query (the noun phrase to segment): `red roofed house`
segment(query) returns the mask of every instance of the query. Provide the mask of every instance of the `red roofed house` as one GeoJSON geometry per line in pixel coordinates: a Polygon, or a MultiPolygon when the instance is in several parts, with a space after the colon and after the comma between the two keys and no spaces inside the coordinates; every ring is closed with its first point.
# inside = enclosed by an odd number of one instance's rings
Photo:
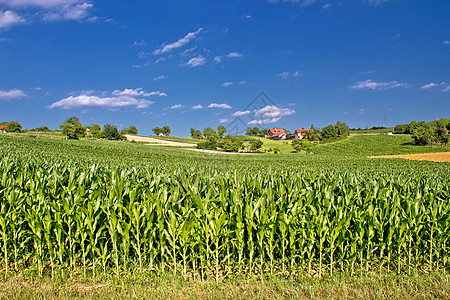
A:
{"type": "Polygon", "coordinates": [[[266,136],[267,139],[275,139],[277,140],[286,139],[286,133],[284,129],[280,128],[271,128],[268,130],[268,134],[266,136]]]}
{"type": "Polygon", "coordinates": [[[296,129],[294,133],[294,134],[291,135],[292,140],[293,139],[303,139],[303,138],[307,136],[305,135],[309,132],[313,133],[313,129],[296,129]]]}
{"type": "Polygon", "coordinates": [[[5,131],[6,133],[6,126],[1,126],[0,124],[0,132],[4,133],[5,131]]]}

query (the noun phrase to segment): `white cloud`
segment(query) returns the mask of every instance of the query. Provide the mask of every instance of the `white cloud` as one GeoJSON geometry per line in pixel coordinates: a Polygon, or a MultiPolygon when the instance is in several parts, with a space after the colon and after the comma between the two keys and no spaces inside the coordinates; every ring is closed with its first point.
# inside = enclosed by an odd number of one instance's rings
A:
{"type": "Polygon", "coordinates": [[[86,108],[108,108],[112,109],[117,108],[134,107],[138,109],[142,109],[147,108],[154,103],[153,101],[138,99],[129,96],[101,97],[90,95],[82,95],[78,96],[71,96],[67,98],[62,99],[50,105],[49,109],[58,108],[69,110],[69,109],[86,108]]]}
{"type": "Polygon", "coordinates": [[[296,71],[291,73],[289,72],[283,72],[277,75],[277,76],[282,78],[285,79],[292,78],[296,78],[300,76],[300,72],[298,71],[296,71]]]}
{"type": "Polygon", "coordinates": [[[285,79],[289,77],[290,73],[288,72],[284,72],[277,75],[277,76],[285,79]]]}
{"type": "Polygon", "coordinates": [[[448,40],[446,40],[442,42],[444,43],[442,44],[446,45],[450,45],[450,41],[448,40]]]}
{"type": "Polygon", "coordinates": [[[332,4],[328,3],[326,4],[325,4],[321,7],[324,9],[329,9],[331,5],[332,4]]]}
{"type": "Polygon", "coordinates": [[[230,121],[230,119],[224,118],[220,119],[219,118],[219,123],[226,123],[230,121]]]}
{"type": "Polygon", "coordinates": [[[295,113],[295,109],[284,108],[284,109],[274,105],[272,106],[265,106],[264,108],[257,110],[254,111],[256,117],[259,117],[264,119],[271,118],[281,118],[285,116],[291,115],[295,113]]]}
{"type": "Polygon", "coordinates": [[[318,0],[268,0],[269,3],[287,2],[294,3],[301,3],[302,6],[306,6],[314,4],[318,0]]]}
{"type": "Polygon", "coordinates": [[[192,107],[192,111],[193,110],[203,109],[203,106],[201,105],[196,105],[192,107]]]}
{"type": "Polygon", "coordinates": [[[181,65],[184,66],[195,67],[203,65],[206,63],[206,58],[201,55],[198,56],[193,58],[192,58],[185,64],[181,65]]]}
{"type": "Polygon", "coordinates": [[[216,56],[215,58],[214,56],[214,61],[218,63],[222,62],[222,56],[216,56]]]}
{"type": "Polygon", "coordinates": [[[86,2],[83,0],[0,0],[0,4],[4,4],[10,7],[22,9],[35,8],[44,10],[43,14],[36,12],[35,15],[42,15],[45,21],[74,20],[79,20],[86,19],[86,17],[88,21],[94,21],[98,19],[98,17],[87,18],[89,14],[89,10],[94,6],[90,3],[86,2]]]}
{"type": "Polygon", "coordinates": [[[256,125],[260,125],[274,123],[278,122],[279,120],[285,116],[293,115],[296,111],[293,109],[285,108],[281,108],[277,106],[266,106],[263,108],[258,110],[254,110],[254,115],[261,119],[249,121],[248,124],[256,125]]]}
{"type": "Polygon", "coordinates": [[[383,3],[389,1],[387,0],[367,0],[367,2],[369,5],[376,6],[381,5],[383,3]]]}
{"type": "Polygon", "coordinates": [[[144,40],[140,41],[135,41],[133,44],[133,46],[144,46],[145,44],[144,40]]]}
{"type": "Polygon", "coordinates": [[[235,117],[247,115],[251,114],[251,112],[247,110],[248,111],[236,111],[236,112],[231,115],[235,117]]]}
{"type": "Polygon", "coordinates": [[[365,110],[366,109],[362,108],[359,110],[359,114],[364,114],[365,110]]]}
{"type": "Polygon", "coordinates": [[[169,44],[165,44],[161,45],[161,47],[153,51],[153,54],[157,55],[173,51],[171,50],[176,49],[182,47],[187,44],[196,37],[197,34],[201,32],[204,29],[200,27],[197,31],[188,33],[186,36],[180,39],[175,42],[169,44]]]}
{"type": "Polygon", "coordinates": [[[408,87],[408,84],[404,83],[400,83],[396,81],[388,82],[376,82],[372,80],[368,79],[370,80],[356,82],[352,87],[351,85],[351,89],[363,89],[382,90],[400,87],[408,87]]]}
{"type": "Polygon", "coordinates": [[[14,12],[10,10],[5,10],[7,11],[0,11],[0,30],[3,29],[7,29],[11,27],[25,22],[25,20],[14,12]]]}
{"type": "Polygon", "coordinates": [[[248,84],[248,82],[243,80],[244,81],[240,81],[239,84],[244,85],[248,84]]]}
{"type": "Polygon", "coordinates": [[[193,47],[189,49],[187,49],[180,53],[181,56],[187,56],[192,52],[198,48],[196,45],[195,47],[193,47]]]}
{"type": "Polygon", "coordinates": [[[146,92],[141,88],[138,88],[134,89],[125,89],[122,91],[118,90],[114,90],[112,93],[113,95],[120,96],[139,96],[148,97],[157,95],[160,96],[167,96],[167,94],[159,91],[151,92],[146,92]]]}
{"type": "Polygon", "coordinates": [[[439,85],[435,83],[430,83],[425,85],[424,85],[420,88],[423,89],[428,89],[439,85]]]}
{"type": "Polygon", "coordinates": [[[443,86],[443,91],[446,92],[450,91],[450,84],[445,83],[447,82],[443,82],[439,85],[443,86]]]}
{"type": "Polygon", "coordinates": [[[153,77],[153,81],[163,80],[168,78],[168,77],[164,75],[159,75],[161,76],[158,76],[154,78],[153,77]]]}
{"type": "Polygon", "coordinates": [[[253,125],[262,125],[267,124],[279,122],[280,118],[272,118],[270,119],[253,120],[249,122],[248,123],[248,124],[253,125]]]}
{"type": "Polygon", "coordinates": [[[0,90],[0,101],[5,100],[11,100],[20,99],[26,97],[26,94],[21,90],[17,89],[13,89],[8,91],[0,90]]]}
{"type": "Polygon", "coordinates": [[[81,1],[77,0],[0,0],[0,4],[4,4],[8,5],[12,7],[20,7],[24,8],[32,6],[49,9],[50,8],[55,8],[68,5],[72,5],[81,1]]]}
{"type": "Polygon", "coordinates": [[[230,109],[233,108],[229,105],[225,103],[221,104],[215,103],[210,103],[212,104],[208,105],[208,108],[219,108],[230,109]]]}
{"type": "Polygon", "coordinates": [[[225,82],[221,85],[224,87],[228,87],[234,84],[232,83],[234,82],[225,82]]]}
{"type": "Polygon", "coordinates": [[[242,53],[235,51],[237,52],[230,52],[227,56],[227,57],[232,58],[239,58],[243,56],[243,54],[242,53]]]}
{"type": "Polygon", "coordinates": [[[170,109],[175,110],[176,109],[180,109],[184,107],[184,106],[180,104],[175,104],[177,105],[172,105],[170,108],[170,109]]]}
{"type": "MultiPolygon", "coordinates": [[[[80,3],[69,6],[64,6],[60,8],[56,11],[50,11],[44,15],[44,20],[47,21],[73,20],[81,20],[87,18],[89,14],[88,10],[94,6],[89,3],[83,2],[85,3],[80,3]]],[[[93,18],[92,21],[94,21],[97,19],[93,18]]]]}

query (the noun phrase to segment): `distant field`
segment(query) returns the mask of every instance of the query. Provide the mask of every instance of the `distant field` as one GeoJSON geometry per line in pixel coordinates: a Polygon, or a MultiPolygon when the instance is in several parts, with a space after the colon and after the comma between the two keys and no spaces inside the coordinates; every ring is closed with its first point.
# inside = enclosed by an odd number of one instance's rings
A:
{"type": "Polygon", "coordinates": [[[394,129],[392,126],[391,128],[377,129],[370,129],[350,130],[350,134],[359,134],[376,133],[388,133],[389,131],[393,131],[394,129]]]}
{"type": "Polygon", "coordinates": [[[423,153],[417,154],[395,155],[373,156],[370,158],[400,158],[414,160],[423,160],[427,161],[444,162],[450,162],[450,152],[438,152],[436,153],[423,153]]]}

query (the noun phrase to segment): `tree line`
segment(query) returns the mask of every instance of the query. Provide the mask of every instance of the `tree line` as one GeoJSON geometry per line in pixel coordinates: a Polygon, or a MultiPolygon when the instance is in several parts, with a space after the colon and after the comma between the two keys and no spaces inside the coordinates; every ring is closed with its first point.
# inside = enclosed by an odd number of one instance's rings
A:
{"type": "Polygon", "coordinates": [[[192,138],[197,139],[204,140],[197,144],[198,149],[214,150],[218,150],[218,149],[229,152],[238,152],[241,150],[245,150],[244,142],[249,142],[250,144],[249,150],[255,151],[262,147],[263,142],[258,139],[251,138],[246,136],[233,136],[228,134],[224,135],[227,131],[224,125],[217,126],[217,130],[211,127],[205,127],[203,131],[193,128],[190,129],[190,133],[192,138]]]}
{"type": "Polygon", "coordinates": [[[85,137],[88,138],[102,138],[110,140],[125,140],[124,134],[138,134],[138,130],[136,126],[131,126],[128,128],[124,128],[119,131],[116,125],[109,124],[105,124],[102,129],[101,124],[95,124],[84,126],[79,118],[74,116],[67,119],[60,126],[63,135],[70,139],[77,139],[85,137]]]}
{"type": "Polygon", "coordinates": [[[411,134],[415,144],[420,145],[427,145],[438,144],[447,145],[450,140],[450,119],[443,118],[435,120],[429,122],[423,121],[413,121],[407,124],[399,124],[394,127],[394,134],[411,134]]]}

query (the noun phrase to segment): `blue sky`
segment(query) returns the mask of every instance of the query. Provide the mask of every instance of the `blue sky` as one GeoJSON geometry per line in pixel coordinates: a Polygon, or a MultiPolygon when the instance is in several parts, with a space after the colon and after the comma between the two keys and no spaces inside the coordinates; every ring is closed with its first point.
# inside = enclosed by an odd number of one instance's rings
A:
{"type": "Polygon", "coordinates": [[[282,127],[292,130],[313,125],[321,127],[339,120],[353,127],[390,126],[415,120],[430,120],[450,115],[450,2],[446,0],[354,0],[350,1],[290,0],[213,1],[193,0],[174,1],[158,0],[111,1],[99,0],[0,0],[0,121],[18,120],[26,129],[46,125],[55,130],[68,117],[77,115],[85,125],[112,123],[121,128],[136,125],[142,134],[151,134],[154,127],[169,125],[174,135],[187,136],[191,127],[201,129],[207,126],[229,125],[237,116],[241,126],[282,127]],[[248,106],[262,91],[269,98],[248,106]]]}

